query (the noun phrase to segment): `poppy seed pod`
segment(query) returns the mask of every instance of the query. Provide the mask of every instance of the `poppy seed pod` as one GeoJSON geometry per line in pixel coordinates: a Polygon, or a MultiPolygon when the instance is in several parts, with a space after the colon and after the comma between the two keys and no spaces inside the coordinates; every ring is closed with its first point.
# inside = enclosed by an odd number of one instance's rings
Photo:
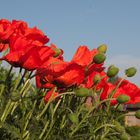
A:
{"type": "Polygon", "coordinates": [[[95,55],[93,59],[93,62],[97,64],[100,64],[104,62],[106,58],[105,54],[103,53],[99,53],[95,55]]]}
{"type": "Polygon", "coordinates": [[[55,53],[54,56],[55,57],[59,56],[61,53],[61,49],[57,48],[54,48],[55,53]]]}
{"type": "Polygon", "coordinates": [[[96,49],[101,53],[106,53],[107,49],[107,46],[105,44],[103,44],[101,45],[96,49]]]}
{"type": "Polygon", "coordinates": [[[75,90],[75,95],[79,97],[85,97],[90,96],[92,92],[90,92],[92,91],[86,88],[79,88],[75,90]]]}
{"type": "Polygon", "coordinates": [[[127,69],[126,68],[125,73],[127,77],[133,77],[136,73],[137,71],[135,67],[131,67],[127,69]]]}
{"type": "Polygon", "coordinates": [[[128,102],[130,99],[130,97],[126,95],[122,94],[123,95],[119,95],[117,98],[118,103],[122,104],[128,102]]]}
{"type": "Polygon", "coordinates": [[[108,68],[107,75],[109,77],[113,77],[117,75],[119,71],[119,68],[118,68],[113,65],[112,65],[108,68]]]}
{"type": "Polygon", "coordinates": [[[93,80],[94,84],[98,84],[100,82],[101,78],[102,77],[98,74],[95,75],[93,80]]]}
{"type": "Polygon", "coordinates": [[[79,121],[78,117],[75,113],[71,113],[70,115],[69,113],[69,118],[71,122],[77,124],[79,121]]]}

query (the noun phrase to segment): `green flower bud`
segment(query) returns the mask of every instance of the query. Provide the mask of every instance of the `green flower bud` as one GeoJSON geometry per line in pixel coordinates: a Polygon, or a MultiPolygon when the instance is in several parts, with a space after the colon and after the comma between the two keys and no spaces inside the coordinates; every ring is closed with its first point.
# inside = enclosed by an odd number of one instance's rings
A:
{"type": "Polygon", "coordinates": [[[106,53],[107,49],[107,46],[105,44],[103,44],[101,45],[96,49],[101,53],[106,53]]]}
{"type": "Polygon", "coordinates": [[[129,137],[127,133],[122,133],[120,136],[120,140],[129,140],[129,137]]]}
{"type": "Polygon", "coordinates": [[[95,55],[93,59],[93,62],[97,63],[95,64],[100,64],[104,62],[106,58],[106,57],[103,53],[99,53],[95,55]]]}
{"type": "Polygon", "coordinates": [[[61,49],[57,48],[54,49],[55,52],[54,57],[56,57],[60,55],[61,53],[61,49]]]}
{"type": "Polygon", "coordinates": [[[10,96],[12,101],[16,102],[17,101],[21,98],[20,94],[18,93],[20,92],[14,91],[10,94],[12,95],[10,96]]]}
{"type": "Polygon", "coordinates": [[[139,119],[140,119],[140,110],[138,110],[137,112],[136,110],[135,117],[139,119]]]}
{"type": "Polygon", "coordinates": [[[124,94],[120,95],[117,97],[118,104],[119,102],[120,104],[128,102],[130,99],[130,97],[124,94]]]}
{"type": "Polygon", "coordinates": [[[69,118],[71,122],[77,124],[79,121],[78,116],[74,113],[70,114],[69,113],[69,118]]]}
{"type": "Polygon", "coordinates": [[[132,67],[131,67],[127,69],[126,68],[125,73],[127,77],[131,77],[135,75],[137,71],[136,68],[132,67]]]}
{"type": "Polygon", "coordinates": [[[75,95],[79,97],[84,97],[91,96],[92,92],[90,89],[84,88],[79,88],[75,90],[75,95]]]}
{"type": "Polygon", "coordinates": [[[93,80],[94,84],[98,84],[100,82],[101,78],[100,74],[97,74],[95,75],[93,80]]]}
{"type": "Polygon", "coordinates": [[[108,68],[107,75],[109,77],[114,77],[118,74],[119,70],[119,68],[118,68],[113,65],[112,65],[108,68]]]}

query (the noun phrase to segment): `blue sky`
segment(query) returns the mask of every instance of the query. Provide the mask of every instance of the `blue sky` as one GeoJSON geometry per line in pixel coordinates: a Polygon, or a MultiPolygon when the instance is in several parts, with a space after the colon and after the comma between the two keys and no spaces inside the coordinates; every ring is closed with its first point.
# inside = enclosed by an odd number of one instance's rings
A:
{"type": "Polygon", "coordinates": [[[0,18],[6,18],[10,20],[14,19],[26,21],[31,27],[36,26],[45,32],[49,37],[51,42],[57,45],[58,47],[63,49],[65,53],[65,59],[69,61],[76,50],[80,45],[87,45],[91,49],[96,47],[103,43],[108,44],[107,60],[106,64],[108,65],[113,63],[120,67],[122,70],[120,75],[122,75],[122,71],[126,68],[130,66],[136,66],[138,70],[136,77],[129,79],[140,86],[140,7],[140,0],[0,0],[0,18]]]}

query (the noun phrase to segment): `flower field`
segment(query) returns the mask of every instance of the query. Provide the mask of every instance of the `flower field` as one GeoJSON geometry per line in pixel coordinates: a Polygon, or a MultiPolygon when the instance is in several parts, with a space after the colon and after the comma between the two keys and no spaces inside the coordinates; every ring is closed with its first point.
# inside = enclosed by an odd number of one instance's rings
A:
{"type": "MultiPolygon", "coordinates": [[[[139,139],[131,133],[130,128],[126,126],[124,118],[128,114],[127,105],[140,103],[140,88],[136,85],[128,80],[128,78],[134,77],[137,71],[133,66],[126,69],[123,77],[119,77],[119,68],[112,64],[107,69],[104,65],[106,58],[107,45],[103,44],[90,50],[88,46],[84,45],[78,47],[74,55],[70,61],[65,61],[63,56],[64,51],[52,43],[48,36],[44,34],[41,30],[36,27],[29,27],[26,22],[19,20],[14,20],[10,21],[6,19],[0,19],[0,54],[1,52],[0,62],[0,136],[2,140],[74,140],[124,140],[139,139]],[[8,64],[8,68],[4,66],[5,62],[8,64]]],[[[133,116],[139,119],[140,117],[140,109],[133,116]]]]}

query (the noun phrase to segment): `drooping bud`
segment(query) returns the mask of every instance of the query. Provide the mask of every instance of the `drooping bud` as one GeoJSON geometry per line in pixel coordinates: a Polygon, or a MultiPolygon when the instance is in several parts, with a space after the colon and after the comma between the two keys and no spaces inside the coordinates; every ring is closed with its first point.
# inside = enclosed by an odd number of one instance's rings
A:
{"type": "Polygon", "coordinates": [[[71,122],[77,124],[79,121],[77,114],[73,113],[71,113],[70,115],[69,113],[69,118],[71,122]]]}
{"type": "Polygon", "coordinates": [[[101,45],[96,49],[101,53],[106,53],[107,49],[107,45],[103,44],[101,45]]]}
{"type": "Polygon", "coordinates": [[[104,62],[106,58],[105,54],[103,53],[99,53],[95,55],[93,59],[93,62],[97,64],[100,64],[104,62]]]}
{"type": "Polygon", "coordinates": [[[136,73],[137,71],[135,67],[131,67],[127,69],[126,68],[125,73],[127,77],[133,77],[136,73]]]}
{"type": "Polygon", "coordinates": [[[118,68],[113,65],[112,65],[108,68],[107,75],[109,77],[114,77],[118,74],[119,70],[119,68],[118,68]]]}
{"type": "Polygon", "coordinates": [[[140,119],[140,110],[138,110],[137,112],[136,110],[135,117],[139,119],[140,119]]]}
{"type": "Polygon", "coordinates": [[[60,55],[61,53],[61,49],[57,48],[52,49],[55,51],[54,57],[56,57],[60,55]]]}
{"type": "Polygon", "coordinates": [[[117,97],[117,102],[121,104],[128,102],[130,99],[130,97],[124,94],[122,94],[117,97]]]}
{"type": "Polygon", "coordinates": [[[93,80],[94,84],[98,84],[100,82],[101,78],[100,74],[97,74],[95,75],[93,80]]]}
{"type": "Polygon", "coordinates": [[[90,89],[85,88],[81,87],[82,88],[75,89],[75,95],[79,97],[84,97],[91,96],[92,92],[90,89]]]}

